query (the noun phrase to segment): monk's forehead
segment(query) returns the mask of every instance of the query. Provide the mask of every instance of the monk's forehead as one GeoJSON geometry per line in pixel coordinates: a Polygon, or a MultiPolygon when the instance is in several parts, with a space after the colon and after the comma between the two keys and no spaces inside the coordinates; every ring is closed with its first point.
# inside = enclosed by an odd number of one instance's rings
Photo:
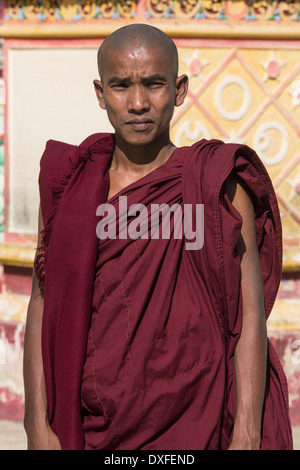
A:
{"type": "Polygon", "coordinates": [[[124,36],[122,39],[118,38],[114,38],[106,43],[103,49],[103,55],[102,59],[104,59],[115,51],[117,52],[121,51],[134,51],[140,49],[148,50],[152,50],[157,47],[159,47],[162,53],[165,53],[167,57],[170,57],[170,44],[168,44],[164,41],[158,38],[140,37],[124,36]]]}
{"type": "Polygon", "coordinates": [[[127,77],[127,78],[138,75],[147,76],[159,74],[166,77],[172,75],[176,75],[173,65],[168,58],[164,56],[163,51],[160,47],[152,47],[146,48],[143,46],[137,46],[133,48],[129,47],[122,50],[111,50],[111,53],[107,55],[100,68],[99,66],[100,78],[105,85],[112,76],[127,77]]]}
{"type": "Polygon", "coordinates": [[[164,50],[159,45],[155,46],[136,43],[137,44],[124,46],[121,48],[111,48],[106,51],[104,58],[104,62],[106,66],[112,66],[121,64],[126,65],[130,59],[137,61],[145,61],[156,63],[164,63],[168,62],[169,56],[164,54],[164,50]]]}
{"type": "Polygon", "coordinates": [[[161,53],[166,57],[166,61],[172,61],[172,67],[175,70],[178,64],[177,51],[176,46],[170,38],[161,31],[153,27],[146,27],[143,25],[133,25],[135,26],[123,27],[116,31],[107,38],[99,49],[98,54],[98,58],[99,72],[104,70],[104,64],[108,57],[113,56],[113,52],[136,50],[141,49],[152,51],[159,47],[161,53]]]}

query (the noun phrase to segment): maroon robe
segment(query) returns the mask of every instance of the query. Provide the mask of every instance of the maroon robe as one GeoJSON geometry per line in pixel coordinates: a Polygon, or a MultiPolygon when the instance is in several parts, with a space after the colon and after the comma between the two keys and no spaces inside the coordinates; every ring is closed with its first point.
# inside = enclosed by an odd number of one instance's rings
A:
{"type": "MultiPolygon", "coordinates": [[[[121,238],[98,240],[96,234],[96,208],[106,201],[108,190],[108,167],[114,147],[113,136],[98,134],[88,138],[79,148],[49,140],[41,162],[40,185],[42,211],[45,223],[43,244],[36,260],[36,271],[44,290],[43,353],[50,422],[64,449],[227,449],[230,442],[235,413],[234,352],[240,334],[242,321],[239,255],[236,250],[242,222],[240,216],[230,202],[224,190],[224,183],[229,174],[234,173],[244,181],[251,193],[256,217],[257,239],[261,260],[265,298],[266,318],[271,313],[281,276],[281,225],[275,194],[268,174],[256,154],[246,146],[203,140],[193,145],[176,150],[165,164],[124,189],[107,202],[118,209],[119,196],[127,196],[128,207],[139,202],[148,208],[155,204],[204,205],[204,246],[197,250],[186,250],[186,238],[176,238],[172,232],[170,238],[121,238]],[[62,179],[52,179],[63,174],[62,179]]],[[[269,343],[266,394],[263,414],[262,449],[292,449],[286,378],[273,347],[269,343]]]]}

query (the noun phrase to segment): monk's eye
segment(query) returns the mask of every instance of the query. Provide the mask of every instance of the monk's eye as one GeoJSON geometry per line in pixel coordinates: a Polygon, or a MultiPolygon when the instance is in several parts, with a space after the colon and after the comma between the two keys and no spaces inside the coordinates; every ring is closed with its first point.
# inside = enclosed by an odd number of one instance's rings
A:
{"type": "Polygon", "coordinates": [[[116,83],[118,84],[114,84],[113,83],[112,88],[117,89],[124,89],[128,88],[128,85],[125,83],[116,83]]]}
{"type": "Polygon", "coordinates": [[[155,89],[155,88],[159,88],[163,86],[163,83],[158,81],[151,81],[153,82],[148,82],[147,85],[147,87],[155,89]]]}

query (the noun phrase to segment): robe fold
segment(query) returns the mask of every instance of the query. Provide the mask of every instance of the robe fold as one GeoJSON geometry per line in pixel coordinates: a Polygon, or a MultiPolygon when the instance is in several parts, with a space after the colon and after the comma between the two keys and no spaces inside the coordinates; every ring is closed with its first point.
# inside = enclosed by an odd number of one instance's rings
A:
{"type": "MultiPolygon", "coordinates": [[[[266,170],[254,151],[243,145],[203,140],[190,147],[176,149],[166,163],[124,189],[107,201],[109,180],[108,168],[114,149],[114,136],[109,134],[95,134],[77,147],[54,141],[48,142],[41,161],[40,184],[41,206],[45,227],[35,263],[36,273],[44,292],[44,306],[42,348],[51,427],[57,434],[64,449],[174,450],[197,449],[227,449],[231,438],[235,414],[234,353],[241,331],[242,315],[240,276],[240,260],[236,247],[242,224],[241,216],[229,201],[224,186],[227,176],[234,174],[242,180],[250,192],[255,212],[257,240],[261,261],[264,288],[266,317],[270,315],[280,282],[282,249],[280,216],[273,187],[266,170]],[[116,216],[115,237],[97,239],[96,228],[100,218],[96,216],[97,206],[108,203],[116,216]],[[153,210],[163,206],[168,210],[153,229],[153,210]],[[196,249],[196,239],[202,235],[205,241],[196,249]],[[204,220],[200,217],[196,207],[204,207],[204,220]],[[194,230],[202,225],[203,232],[194,230]]],[[[262,425],[262,449],[292,449],[286,378],[274,349],[269,342],[266,391],[262,425]]]]}

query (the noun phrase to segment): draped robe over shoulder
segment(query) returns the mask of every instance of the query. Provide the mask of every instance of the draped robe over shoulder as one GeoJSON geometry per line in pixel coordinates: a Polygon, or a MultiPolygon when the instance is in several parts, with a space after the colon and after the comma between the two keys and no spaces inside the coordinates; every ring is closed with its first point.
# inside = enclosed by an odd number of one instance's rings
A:
{"type": "MultiPolygon", "coordinates": [[[[242,224],[241,216],[229,201],[224,188],[225,179],[233,173],[243,180],[251,194],[255,212],[257,239],[261,261],[264,287],[266,318],[271,313],[281,277],[281,225],[275,194],[266,170],[255,153],[246,146],[203,140],[190,147],[177,148],[167,162],[106,201],[109,181],[108,168],[114,145],[113,135],[97,134],[76,147],[53,141],[48,142],[41,164],[40,182],[41,206],[45,224],[43,241],[35,263],[37,275],[44,290],[43,354],[50,423],[65,449],[107,449],[142,450],[227,449],[230,442],[235,413],[234,352],[241,331],[242,315],[239,256],[236,247],[242,224]],[[177,235],[174,212],[170,211],[170,236],[162,237],[162,223],[155,236],[151,231],[151,215],[154,204],[177,208],[182,215],[182,238],[177,235]],[[116,211],[116,238],[99,239],[96,235],[96,207],[106,202],[116,211]],[[127,209],[139,203],[144,209],[144,234],[138,238],[120,235],[117,228],[128,229],[137,215],[130,213],[125,224],[119,201],[126,196],[127,209]],[[192,249],[193,244],[184,228],[191,220],[185,206],[192,206],[192,226],[200,225],[196,208],[201,203],[204,208],[204,242],[200,249],[192,249]]],[[[262,449],[292,449],[286,379],[275,351],[269,342],[266,392],[262,425],[262,449]]]]}

